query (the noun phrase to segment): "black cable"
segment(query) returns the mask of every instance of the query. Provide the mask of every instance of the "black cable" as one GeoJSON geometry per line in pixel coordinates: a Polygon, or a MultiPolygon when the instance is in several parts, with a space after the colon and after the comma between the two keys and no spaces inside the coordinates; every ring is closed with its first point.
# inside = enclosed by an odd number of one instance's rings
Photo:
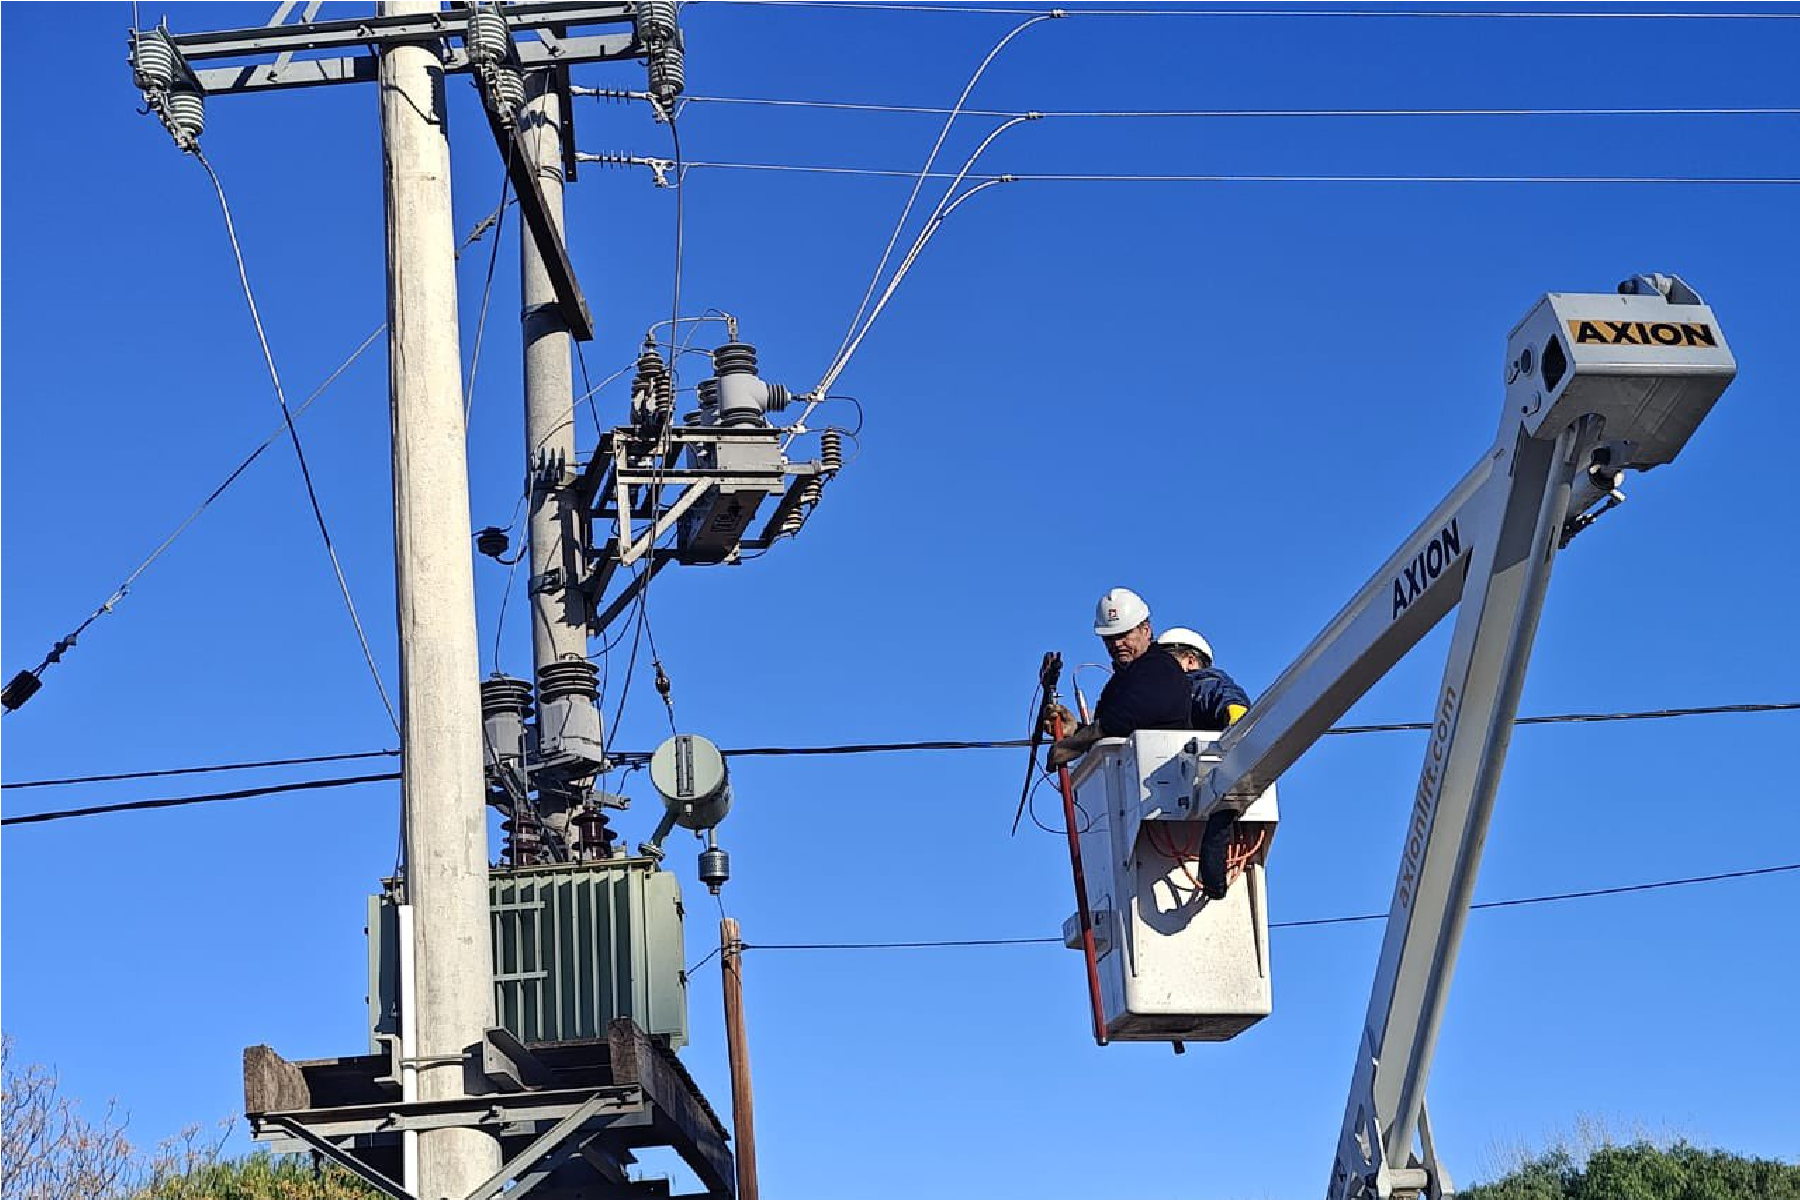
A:
{"type": "Polygon", "coordinates": [[[117,773],[53,779],[43,779],[0,784],[6,790],[20,790],[39,787],[108,782],[218,772],[257,769],[280,766],[303,765],[383,757],[398,757],[398,748],[374,751],[323,755],[117,773]]]}
{"type": "MultiPolygon", "coordinates": [[[[725,756],[742,757],[858,755],[868,753],[1015,749],[1029,747],[1029,739],[1005,739],[997,740],[936,740],[795,747],[749,747],[721,750],[725,756]]],[[[1772,712],[1800,711],[1800,702],[1731,704],[1610,713],[1575,713],[1519,717],[1515,725],[1610,722],[1710,715],[1736,715],[1772,712]]],[[[0,784],[0,788],[22,788],[252,768],[259,766],[395,755],[398,751],[383,750],[314,758],[176,768],[116,775],[44,780],[0,784]]],[[[1432,727],[1429,723],[1415,722],[1332,727],[1323,736],[1405,731],[1426,731],[1432,727]]],[[[648,761],[651,751],[608,751],[620,765],[648,761]]],[[[609,652],[624,638],[624,630],[602,649],[609,652]]]]}
{"type": "MultiPolygon", "coordinates": [[[[1775,702],[1764,704],[1734,704],[1609,713],[1575,713],[1519,717],[1514,722],[1516,726],[1570,723],[1596,723],[1631,720],[1666,719],[1698,715],[1723,715],[1800,710],[1800,702],[1775,702]]],[[[1326,731],[1326,736],[1398,731],[1423,731],[1432,728],[1431,723],[1414,722],[1334,727],[1326,731]]]]}
{"type": "Polygon", "coordinates": [[[297,429],[260,315],[232,214],[222,182],[203,152],[195,147],[193,156],[205,171],[217,195],[248,310],[296,458],[313,517],[340,590],[372,680],[395,732],[400,729],[397,713],[386,691],[372,650],[365,633],[326,522],[297,429]]]}
{"type": "Polygon", "coordinates": [[[396,781],[402,777],[399,771],[374,775],[305,781],[225,792],[125,802],[121,803],[0,818],[0,826],[8,826],[48,822],[63,819],[121,812],[155,809],[248,798],[298,791],[332,788],[378,782],[396,781]]]}
{"type": "MultiPolygon", "coordinates": [[[[1476,903],[1470,906],[1472,910],[1505,908],[1646,891],[1800,871],[1800,862],[1628,885],[1476,903]]],[[[789,950],[793,951],[914,949],[1063,944],[1062,937],[958,939],[880,942],[800,943],[743,943],[743,950],[789,950]]],[[[1270,929],[1298,928],[1383,920],[1390,914],[1377,913],[1276,922],[1270,922],[1270,929]]]]}

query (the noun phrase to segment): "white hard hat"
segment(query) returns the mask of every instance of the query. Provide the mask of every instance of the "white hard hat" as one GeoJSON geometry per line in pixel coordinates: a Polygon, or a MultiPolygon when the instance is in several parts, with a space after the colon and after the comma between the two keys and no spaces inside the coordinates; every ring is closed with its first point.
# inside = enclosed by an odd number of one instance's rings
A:
{"type": "Polygon", "coordinates": [[[1214,659],[1214,654],[1208,641],[1196,631],[1183,627],[1174,627],[1165,631],[1156,638],[1156,643],[1163,646],[1195,649],[1204,656],[1209,665],[1214,659]]]}
{"type": "Polygon", "coordinates": [[[1107,637],[1128,632],[1149,619],[1150,613],[1147,605],[1140,596],[1127,588],[1113,588],[1102,596],[1097,605],[1094,630],[1097,635],[1107,637]]]}

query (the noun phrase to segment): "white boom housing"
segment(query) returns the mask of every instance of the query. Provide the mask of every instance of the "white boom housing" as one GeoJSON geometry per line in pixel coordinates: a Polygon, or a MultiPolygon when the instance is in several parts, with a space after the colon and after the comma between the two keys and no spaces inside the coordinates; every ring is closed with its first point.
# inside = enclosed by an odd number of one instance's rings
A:
{"type": "MultiPolygon", "coordinates": [[[[1091,896],[1108,937],[1127,938],[1125,963],[1161,963],[1161,939],[1195,939],[1191,925],[1163,925],[1152,895],[1167,873],[1131,868],[1171,843],[1159,827],[1191,827],[1219,807],[1254,813],[1277,778],[1461,600],[1419,781],[1411,803],[1394,892],[1328,1191],[1332,1200],[1405,1195],[1450,1196],[1452,1187],[1435,1154],[1424,1104],[1424,1088],[1554,555],[1573,536],[1624,499],[1618,488],[1626,469],[1647,470],[1673,460],[1735,374],[1736,366],[1712,311],[1676,277],[1636,276],[1612,294],[1548,294],[1508,336],[1503,410],[1495,443],[1245,715],[1194,762],[1192,791],[1172,804],[1162,791],[1139,785],[1137,810],[1108,808],[1104,824],[1114,849],[1105,882],[1113,894],[1091,896]]],[[[1200,997],[1220,1010],[1158,1015],[1163,1025],[1137,1019],[1144,990],[1132,991],[1133,966],[1102,975],[1109,1017],[1117,1010],[1141,1038],[1203,1036],[1183,1030],[1243,1028],[1256,1018],[1231,997],[1200,997]],[[1110,994],[1124,969],[1120,1002],[1110,994]]],[[[1140,781],[1181,774],[1184,751],[1138,734],[1130,752],[1109,750],[1081,768],[1084,781],[1106,776],[1108,797],[1124,795],[1112,772],[1140,781]]],[[[1247,961],[1267,967],[1266,948],[1243,938],[1199,939],[1185,965],[1189,975],[1241,974],[1247,961]]],[[[1259,940],[1266,914],[1260,868],[1226,897],[1240,908],[1253,907],[1259,940]]]]}

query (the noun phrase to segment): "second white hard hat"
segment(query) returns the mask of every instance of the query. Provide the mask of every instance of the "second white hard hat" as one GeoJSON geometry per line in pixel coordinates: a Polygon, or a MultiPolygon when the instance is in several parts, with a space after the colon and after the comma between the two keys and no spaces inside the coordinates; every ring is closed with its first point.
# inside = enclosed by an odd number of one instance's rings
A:
{"type": "Polygon", "coordinates": [[[1149,619],[1150,612],[1146,603],[1134,592],[1125,588],[1113,588],[1102,596],[1097,605],[1094,630],[1097,635],[1104,637],[1114,636],[1130,631],[1149,619]]]}
{"type": "Polygon", "coordinates": [[[1185,647],[1195,649],[1203,655],[1209,664],[1214,660],[1214,654],[1208,641],[1196,631],[1183,627],[1173,627],[1160,634],[1156,639],[1156,644],[1173,647],[1185,647]]]}

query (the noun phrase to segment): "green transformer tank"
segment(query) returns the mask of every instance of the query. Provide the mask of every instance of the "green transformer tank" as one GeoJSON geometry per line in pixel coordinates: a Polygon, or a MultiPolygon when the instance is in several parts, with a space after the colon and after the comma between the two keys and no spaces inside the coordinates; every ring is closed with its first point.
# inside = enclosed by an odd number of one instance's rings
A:
{"type": "MultiPolygon", "coordinates": [[[[688,1033],[682,907],[677,879],[648,858],[617,858],[600,861],[493,870],[490,875],[490,909],[494,956],[495,1011],[498,1024],[525,1044],[604,1040],[611,1020],[628,1018],[675,1050],[685,1045],[688,1033]]],[[[391,892],[369,900],[370,1010],[372,1046],[378,1052],[400,1032],[399,906],[391,892]]]]}

